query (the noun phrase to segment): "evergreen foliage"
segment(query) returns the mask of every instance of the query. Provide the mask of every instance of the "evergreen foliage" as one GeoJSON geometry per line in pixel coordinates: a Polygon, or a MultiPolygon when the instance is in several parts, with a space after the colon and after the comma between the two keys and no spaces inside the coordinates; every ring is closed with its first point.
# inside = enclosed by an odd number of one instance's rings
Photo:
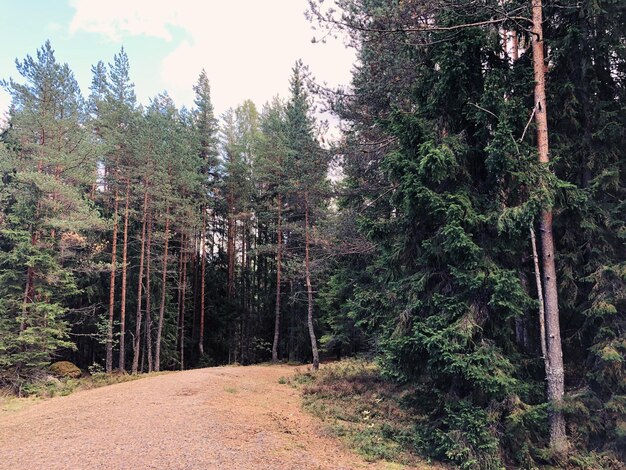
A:
{"type": "Polygon", "coordinates": [[[341,122],[342,140],[330,151],[319,144],[307,69],[299,60],[293,68],[287,100],[276,99],[259,109],[249,100],[215,118],[208,73],[202,70],[195,86],[195,107],[179,109],[165,92],[138,106],[124,48],[108,63],[95,64],[89,98],[84,100],[69,66],[59,63],[49,42],[15,65],[20,78],[1,82],[13,97],[8,126],[0,138],[0,385],[20,390],[56,358],[70,360],[84,370],[90,367],[136,372],[271,360],[312,361],[316,368],[320,359],[365,353],[377,359],[384,374],[412,391],[403,404],[416,421],[400,438],[422,454],[466,468],[535,468],[546,465],[620,468],[626,459],[626,316],[625,205],[626,89],[625,7],[618,1],[548,3],[543,7],[551,163],[537,161],[530,2],[337,0],[333,7],[311,0],[309,15],[346,36],[359,53],[350,89],[321,94],[341,122]],[[540,308],[544,300],[537,287],[531,234],[545,215],[552,214],[566,391],[563,403],[553,403],[547,393],[540,308]],[[556,412],[564,415],[571,449],[563,455],[551,450],[550,423],[556,412]],[[341,169],[342,177],[332,183],[327,176],[332,163],[341,169]]]}
{"type": "Polygon", "coordinates": [[[623,157],[624,28],[613,22],[625,13],[611,1],[595,6],[548,4],[544,10],[548,84],[548,106],[553,164],[550,169],[536,161],[532,132],[533,74],[528,35],[522,24],[530,17],[530,3],[476,4],[469,2],[376,2],[355,0],[335,2],[337,8],[325,9],[321,2],[311,2],[311,11],[321,22],[343,29],[358,48],[360,63],[353,74],[353,93],[338,92],[329,99],[349,129],[339,153],[344,156],[345,188],[340,210],[350,217],[358,213],[358,231],[374,244],[365,267],[354,256],[355,271],[346,274],[344,262],[333,277],[333,291],[352,290],[343,313],[377,337],[381,363],[389,376],[419,386],[415,404],[418,414],[427,416],[416,429],[416,439],[422,450],[469,468],[532,467],[550,460],[540,449],[548,440],[536,290],[532,288],[533,266],[528,233],[542,211],[553,209],[567,390],[565,412],[574,448],[613,453],[614,458],[623,458],[618,430],[624,413],[614,406],[623,394],[623,304],[623,232],[623,157]],[[591,416],[602,416],[592,424],[582,425],[591,416]]]}
{"type": "Polygon", "coordinates": [[[10,127],[4,135],[5,146],[2,164],[3,177],[3,207],[0,230],[0,267],[0,315],[2,331],[0,366],[9,373],[2,378],[18,386],[22,377],[27,378],[47,363],[59,349],[73,346],[68,337],[68,299],[80,293],[76,274],[93,271],[89,261],[96,251],[91,244],[89,231],[103,229],[102,221],[88,197],[89,184],[95,169],[95,152],[84,126],[85,120],[84,103],[73,75],[66,64],[57,63],[51,44],[47,41],[34,58],[30,56],[15,65],[24,82],[11,81],[2,83],[12,96],[10,127]]]}

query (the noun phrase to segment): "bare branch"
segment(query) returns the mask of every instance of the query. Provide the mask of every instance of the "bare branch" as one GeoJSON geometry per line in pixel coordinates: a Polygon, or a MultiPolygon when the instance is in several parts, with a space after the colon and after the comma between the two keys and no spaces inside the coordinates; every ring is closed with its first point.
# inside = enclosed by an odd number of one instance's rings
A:
{"type": "Polygon", "coordinates": [[[533,109],[532,113],[525,127],[522,135],[519,140],[521,142],[522,142],[524,138],[528,128],[533,119],[535,115],[536,109],[536,105],[533,109]]]}
{"type": "Polygon", "coordinates": [[[452,31],[468,28],[484,26],[503,23],[507,21],[525,21],[530,23],[531,19],[521,16],[504,16],[504,17],[481,21],[449,26],[423,25],[425,26],[406,28],[404,27],[388,29],[370,28],[360,25],[343,22],[335,19],[327,19],[327,21],[336,25],[364,32],[383,33],[381,34],[395,33],[437,32],[452,31]]]}

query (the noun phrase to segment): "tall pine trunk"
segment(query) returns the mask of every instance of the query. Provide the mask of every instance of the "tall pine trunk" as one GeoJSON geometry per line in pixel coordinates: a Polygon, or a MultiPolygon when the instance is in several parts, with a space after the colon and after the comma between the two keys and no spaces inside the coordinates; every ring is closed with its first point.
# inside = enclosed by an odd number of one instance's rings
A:
{"type": "Polygon", "coordinates": [[[182,296],[183,272],[183,262],[184,248],[185,236],[184,231],[181,231],[180,240],[180,244],[178,260],[178,277],[177,300],[177,305],[178,311],[176,327],[177,329],[175,350],[179,351],[180,348],[179,343],[181,336],[180,334],[181,328],[182,296]]]}
{"type": "Polygon", "coordinates": [[[160,361],[161,343],[164,320],[166,296],[167,274],[168,253],[169,231],[169,204],[166,208],[165,219],[165,234],[164,249],[162,261],[162,289],[161,294],[159,316],[156,339],[155,348],[154,370],[158,372],[160,369],[160,361]]]}
{"type": "Polygon", "coordinates": [[[278,211],[277,224],[277,237],[276,274],[276,291],[274,337],[272,351],[272,362],[278,362],[278,351],[280,327],[281,289],[281,274],[282,252],[282,199],[279,193],[277,200],[278,211]]]}
{"type": "MultiPolygon", "coordinates": [[[[185,313],[186,297],[187,275],[187,254],[183,244],[182,263],[182,287],[180,309],[180,339],[179,343],[180,349],[180,369],[184,371],[184,367],[185,325],[185,313]]],[[[188,238],[185,238],[185,242],[188,243],[188,238]]]]}
{"type": "MultiPolygon", "coordinates": [[[[559,318],[558,293],[555,259],[555,252],[552,228],[553,210],[543,210],[540,217],[541,259],[543,277],[546,338],[545,336],[547,353],[544,360],[547,383],[547,393],[550,406],[550,447],[559,452],[566,450],[568,446],[564,416],[560,408],[562,404],[564,395],[564,372],[559,318]]],[[[535,120],[537,128],[537,144],[539,160],[544,165],[549,165],[549,145],[545,86],[544,41],[542,26],[542,0],[532,0],[533,19],[532,32],[533,39],[532,43],[535,90],[535,120]]]]}
{"type": "Polygon", "coordinates": [[[142,224],[141,243],[140,258],[137,293],[137,305],[135,331],[133,350],[132,374],[136,374],[138,371],[140,352],[141,338],[142,304],[144,268],[145,259],[146,239],[147,212],[148,210],[148,194],[147,189],[144,192],[143,213],[142,224]]]}
{"type": "Polygon", "coordinates": [[[227,286],[227,292],[228,300],[232,301],[234,294],[235,258],[235,242],[236,232],[234,212],[234,197],[232,188],[231,187],[228,197],[228,216],[227,239],[227,253],[228,263],[227,286]]]}
{"type": "Polygon", "coordinates": [[[114,192],[114,199],[113,230],[112,239],[111,262],[110,284],[109,295],[109,312],[106,347],[106,357],[105,368],[106,372],[110,374],[113,368],[113,326],[114,314],[115,292],[116,264],[118,221],[118,191],[117,188],[114,192]]]}
{"type": "Polygon", "coordinates": [[[152,329],[151,306],[151,248],[152,216],[150,213],[149,218],[147,236],[146,263],[146,315],[145,319],[146,335],[146,350],[147,356],[148,372],[152,372],[153,363],[152,348],[152,329]]]}
{"type": "Polygon", "coordinates": [[[206,255],[205,251],[206,245],[206,207],[202,206],[203,213],[202,228],[200,252],[201,256],[201,268],[200,291],[200,315],[199,338],[199,350],[200,356],[204,356],[204,338],[205,316],[205,286],[206,264],[206,255]]]}
{"type": "Polygon", "coordinates": [[[313,295],[310,268],[310,244],[309,221],[309,207],[308,192],[305,196],[305,269],[308,303],[308,314],[307,319],[308,327],[311,343],[313,359],[313,370],[319,370],[319,356],[313,322],[313,295]]]}
{"type": "Polygon", "coordinates": [[[192,302],[192,318],[191,335],[192,343],[195,343],[199,334],[199,310],[198,306],[199,300],[199,272],[200,266],[198,263],[198,253],[200,245],[201,229],[199,234],[195,227],[193,229],[193,236],[191,246],[190,260],[192,275],[192,281],[190,287],[192,302]]]}
{"type": "Polygon", "coordinates": [[[130,180],[126,179],[126,186],[125,203],[124,224],[123,245],[122,268],[121,303],[120,318],[119,369],[121,372],[125,372],[125,324],[126,302],[127,278],[127,265],[128,243],[129,213],[130,215],[130,180]]]}
{"type": "Polygon", "coordinates": [[[245,333],[247,320],[246,297],[246,258],[247,254],[246,249],[246,232],[247,228],[245,219],[242,219],[241,234],[241,295],[240,304],[241,308],[240,323],[240,363],[245,365],[245,333]]]}

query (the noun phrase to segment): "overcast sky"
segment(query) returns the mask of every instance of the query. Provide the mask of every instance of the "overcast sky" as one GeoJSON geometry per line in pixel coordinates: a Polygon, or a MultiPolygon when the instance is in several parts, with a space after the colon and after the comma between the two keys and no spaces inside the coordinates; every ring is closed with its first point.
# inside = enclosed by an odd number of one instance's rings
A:
{"type": "MultiPolygon", "coordinates": [[[[178,106],[193,106],[193,87],[202,68],[206,69],[212,88],[212,99],[218,115],[248,98],[260,106],[277,94],[286,97],[291,69],[297,59],[301,58],[319,82],[326,82],[331,86],[349,83],[354,51],[345,48],[340,39],[330,39],[326,44],[310,43],[315,33],[304,16],[307,0],[0,0],[0,38],[3,45],[0,49],[0,78],[20,78],[15,67],[15,58],[21,60],[28,54],[34,56],[46,39],[50,39],[59,62],[67,62],[74,73],[84,95],[88,96],[91,77],[91,66],[101,59],[108,64],[123,44],[129,57],[133,81],[139,101],[147,105],[149,98],[166,89],[178,106]]],[[[6,109],[9,99],[3,90],[0,95],[0,109],[6,109]]]]}

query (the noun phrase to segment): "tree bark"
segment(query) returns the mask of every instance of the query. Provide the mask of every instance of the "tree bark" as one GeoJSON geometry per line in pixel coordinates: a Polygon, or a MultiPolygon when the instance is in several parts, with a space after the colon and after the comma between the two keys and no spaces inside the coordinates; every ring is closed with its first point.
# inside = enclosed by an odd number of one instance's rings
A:
{"type": "Polygon", "coordinates": [[[228,267],[227,292],[228,300],[232,301],[234,294],[235,249],[235,240],[236,232],[234,212],[234,199],[233,190],[231,189],[228,196],[228,208],[227,249],[228,267]]]}
{"type": "Polygon", "coordinates": [[[198,306],[199,300],[199,281],[200,275],[199,271],[201,267],[198,263],[199,258],[198,255],[200,246],[201,228],[199,232],[195,227],[192,229],[193,235],[191,247],[190,260],[192,276],[191,288],[192,306],[192,321],[191,334],[192,344],[196,341],[199,335],[199,310],[198,306]]]}
{"type": "MultiPolygon", "coordinates": [[[[185,343],[184,339],[185,331],[185,313],[186,295],[187,273],[187,253],[185,252],[183,246],[182,265],[182,287],[181,298],[180,321],[180,340],[179,344],[180,348],[180,369],[184,371],[184,347],[185,343]]],[[[185,239],[187,242],[188,240],[186,237],[185,239]]]]}
{"type": "Polygon", "coordinates": [[[278,211],[277,222],[277,237],[276,274],[276,290],[275,313],[275,324],[274,337],[272,351],[272,361],[277,363],[278,359],[279,333],[280,333],[281,283],[282,244],[282,199],[280,193],[277,199],[277,207],[278,211]]]}
{"type": "Polygon", "coordinates": [[[141,243],[140,258],[137,293],[137,306],[135,332],[133,350],[132,374],[136,374],[138,371],[139,359],[140,355],[141,333],[142,309],[142,303],[144,268],[145,257],[146,239],[147,211],[148,209],[148,193],[146,189],[144,192],[143,213],[142,224],[141,243]]]}
{"type": "Polygon", "coordinates": [[[107,333],[105,370],[108,374],[112,373],[113,365],[113,327],[114,313],[115,291],[116,265],[117,240],[118,224],[118,191],[117,188],[114,192],[114,212],[113,217],[114,221],[112,239],[111,264],[109,299],[109,313],[107,333]]]}
{"type": "Polygon", "coordinates": [[[247,254],[246,249],[246,222],[243,218],[241,229],[241,284],[240,288],[241,294],[240,334],[240,363],[245,365],[245,332],[247,324],[246,293],[246,258],[247,254]]]}
{"type": "Polygon", "coordinates": [[[169,204],[166,208],[165,219],[165,232],[164,251],[162,261],[162,287],[160,303],[159,319],[158,323],[155,347],[154,369],[156,372],[160,371],[160,361],[161,343],[164,320],[166,295],[167,273],[168,252],[169,232],[169,204]]]}
{"type": "Polygon", "coordinates": [[[309,215],[309,208],[308,193],[305,196],[305,270],[308,301],[308,313],[307,320],[312,349],[313,363],[313,370],[319,370],[319,356],[313,322],[313,296],[310,269],[310,252],[309,215]]]}
{"type": "Polygon", "coordinates": [[[204,356],[204,338],[205,316],[205,286],[206,264],[206,255],[205,251],[206,245],[206,208],[204,205],[202,209],[203,213],[202,229],[200,250],[201,258],[201,268],[200,291],[200,315],[199,338],[199,350],[200,356],[204,356]]]}
{"type": "MultiPolygon", "coordinates": [[[[541,212],[540,226],[542,253],[541,261],[543,274],[547,352],[544,362],[546,372],[548,400],[551,406],[550,417],[550,447],[557,452],[562,452],[567,449],[568,445],[564,415],[560,409],[564,395],[564,373],[559,318],[558,294],[552,221],[553,215],[551,210],[545,210],[541,212]]],[[[532,32],[532,44],[535,91],[535,120],[537,128],[537,144],[539,161],[545,165],[549,164],[549,143],[545,87],[544,42],[542,26],[542,0],[532,0],[533,19],[532,32]]]]}
{"type": "Polygon", "coordinates": [[[179,343],[181,338],[180,332],[181,328],[181,314],[183,309],[182,306],[182,295],[183,273],[183,260],[184,250],[185,236],[184,231],[181,231],[180,238],[180,244],[178,264],[178,276],[177,299],[178,312],[177,319],[177,324],[176,345],[175,350],[179,351],[180,347],[179,343]]]}
{"type": "Polygon", "coordinates": [[[145,318],[146,336],[146,350],[147,356],[148,372],[152,372],[153,367],[152,344],[152,330],[151,307],[151,246],[152,218],[152,214],[150,214],[149,219],[147,235],[146,264],[146,314],[145,318]]]}
{"type": "Polygon", "coordinates": [[[120,333],[119,370],[124,373],[125,369],[125,324],[126,302],[127,276],[128,234],[129,218],[130,208],[130,181],[128,178],[126,181],[125,208],[124,221],[123,248],[122,271],[121,299],[120,322],[120,333]]]}

